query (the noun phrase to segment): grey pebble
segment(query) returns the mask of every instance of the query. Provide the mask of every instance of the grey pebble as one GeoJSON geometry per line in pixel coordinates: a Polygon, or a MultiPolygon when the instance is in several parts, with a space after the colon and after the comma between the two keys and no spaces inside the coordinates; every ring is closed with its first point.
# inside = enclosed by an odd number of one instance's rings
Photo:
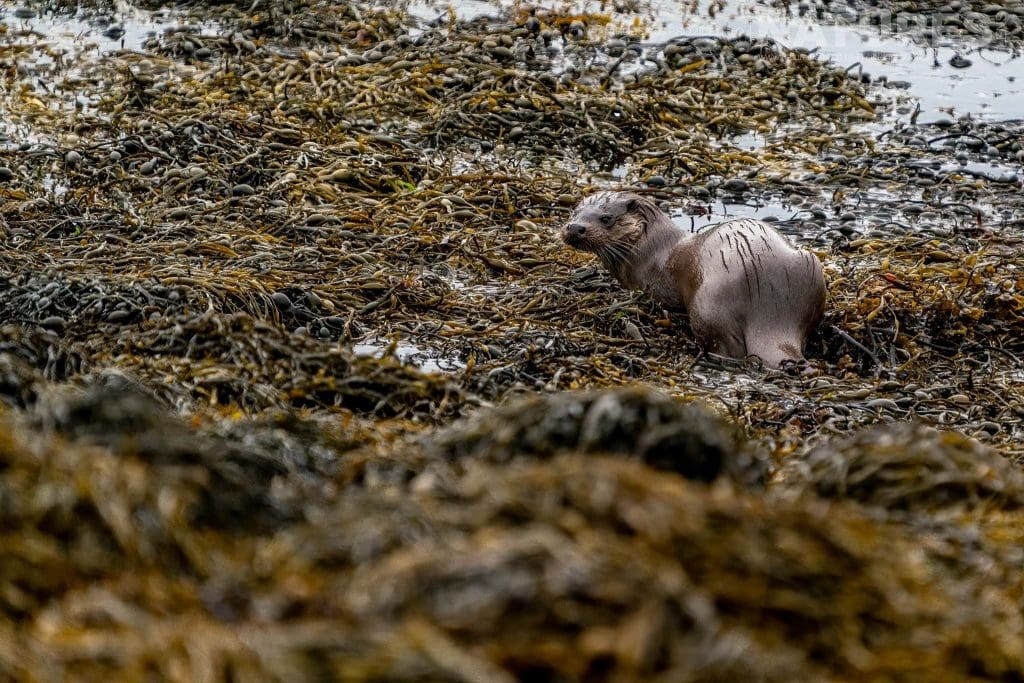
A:
{"type": "Polygon", "coordinates": [[[748,191],[750,189],[750,185],[746,181],[739,179],[729,179],[721,185],[722,189],[729,192],[740,193],[748,191]]]}
{"type": "Polygon", "coordinates": [[[276,292],[271,297],[271,299],[278,308],[286,311],[291,309],[293,305],[289,297],[282,292],[276,292]]]}
{"type": "Polygon", "coordinates": [[[39,324],[44,328],[59,332],[64,330],[67,324],[65,319],[59,316],[49,316],[41,321],[39,324]]]}

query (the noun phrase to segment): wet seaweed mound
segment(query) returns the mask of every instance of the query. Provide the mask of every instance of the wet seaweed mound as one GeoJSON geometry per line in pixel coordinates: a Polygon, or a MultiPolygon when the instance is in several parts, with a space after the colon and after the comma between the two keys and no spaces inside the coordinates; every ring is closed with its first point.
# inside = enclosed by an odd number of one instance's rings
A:
{"type": "Polygon", "coordinates": [[[974,440],[954,432],[942,431],[917,423],[904,423],[863,430],[845,439],[836,440],[811,450],[803,456],[791,458],[783,469],[782,477],[792,484],[805,487],[822,497],[853,500],[865,505],[891,510],[924,511],[956,506],[975,507],[1015,508],[1024,504],[1024,472],[1004,457],[974,440]]]}
{"type": "Polygon", "coordinates": [[[448,458],[506,462],[518,457],[548,458],[565,451],[621,454],[638,459],[655,468],[676,472],[690,479],[710,482],[724,472],[740,480],[755,482],[763,479],[764,464],[742,446],[735,429],[699,402],[681,403],[661,393],[638,385],[611,391],[566,393],[518,398],[493,411],[485,411],[442,432],[431,441],[436,450],[448,458]]]}
{"type": "MultiPolygon", "coordinates": [[[[1,568],[0,631],[12,648],[0,650],[0,671],[11,678],[96,680],[152,674],[173,680],[515,681],[826,680],[831,676],[893,680],[1012,679],[1024,641],[1013,576],[960,571],[944,561],[938,536],[866,516],[854,506],[837,506],[806,498],[776,501],[740,487],[712,487],[611,454],[563,452],[542,460],[511,448],[508,462],[482,461],[458,475],[441,493],[350,488],[335,496],[306,496],[300,514],[281,515],[282,501],[301,484],[282,466],[269,479],[252,463],[243,482],[229,472],[240,463],[238,449],[203,430],[170,419],[164,433],[173,446],[159,447],[145,435],[157,429],[153,403],[120,385],[120,397],[108,387],[95,401],[71,391],[69,415],[91,415],[136,437],[109,442],[95,430],[62,422],[63,435],[6,417],[0,424],[0,516],[7,544],[1,568]]],[[[993,566],[1011,559],[984,543],[972,552],[993,566]]],[[[621,391],[591,396],[592,400],[622,400],[621,391]]],[[[256,442],[283,443],[268,434],[256,442]]]]}

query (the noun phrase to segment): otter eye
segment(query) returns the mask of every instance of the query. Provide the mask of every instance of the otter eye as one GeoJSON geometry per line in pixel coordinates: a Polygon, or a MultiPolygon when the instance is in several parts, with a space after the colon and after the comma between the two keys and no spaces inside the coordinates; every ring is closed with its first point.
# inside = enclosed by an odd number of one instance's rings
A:
{"type": "Polygon", "coordinates": [[[605,226],[609,226],[613,224],[615,218],[610,214],[602,214],[599,218],[600,223],[605,226]]]}

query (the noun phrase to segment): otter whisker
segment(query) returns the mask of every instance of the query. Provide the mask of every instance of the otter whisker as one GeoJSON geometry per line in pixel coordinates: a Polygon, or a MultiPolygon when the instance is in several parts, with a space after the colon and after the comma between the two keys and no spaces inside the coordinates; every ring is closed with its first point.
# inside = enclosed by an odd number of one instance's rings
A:
{"type": "Polygon", "coordinates": [[[605,246],[599,253],[600,258],[612,263],[627,263],[635,254],[635,250],[627,245],[613,243],[605,246]]]}

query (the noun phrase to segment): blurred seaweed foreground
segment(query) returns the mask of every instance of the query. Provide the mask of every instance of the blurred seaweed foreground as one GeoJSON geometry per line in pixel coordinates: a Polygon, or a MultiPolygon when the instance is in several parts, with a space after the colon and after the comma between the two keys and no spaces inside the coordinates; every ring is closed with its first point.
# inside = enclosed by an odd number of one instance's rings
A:
{"type": "Polygon", "coordinates": [[[0,45],[0,527],[0,679],[24,681],[922,681],[1021,680],[1024,667],[1024,476],[1020,469],[1024,332],[1020,122],[896,120],[905,92],[768,41],[731,36],[647,41],[643,6],[578,15],[522,4],[469,22],[425,5],[246,3],[32,3],[7,7],[0,45]],[[664,200],[682,223],[699,220],[710,201],[779,205],[778,228],[821,255],[830,279],[830,311],[810,352],[817,375],[796,377],[700,356],[681,320],[613,284],[586,256],[560,249],[553,230],[582,193],[624,185],[664,200]],[[25,25],[37,17],[85,22],[96,37],[69,41],[25,25]],[[159,24],[140,45],[117,44],[140,16],[159,24]]]}

